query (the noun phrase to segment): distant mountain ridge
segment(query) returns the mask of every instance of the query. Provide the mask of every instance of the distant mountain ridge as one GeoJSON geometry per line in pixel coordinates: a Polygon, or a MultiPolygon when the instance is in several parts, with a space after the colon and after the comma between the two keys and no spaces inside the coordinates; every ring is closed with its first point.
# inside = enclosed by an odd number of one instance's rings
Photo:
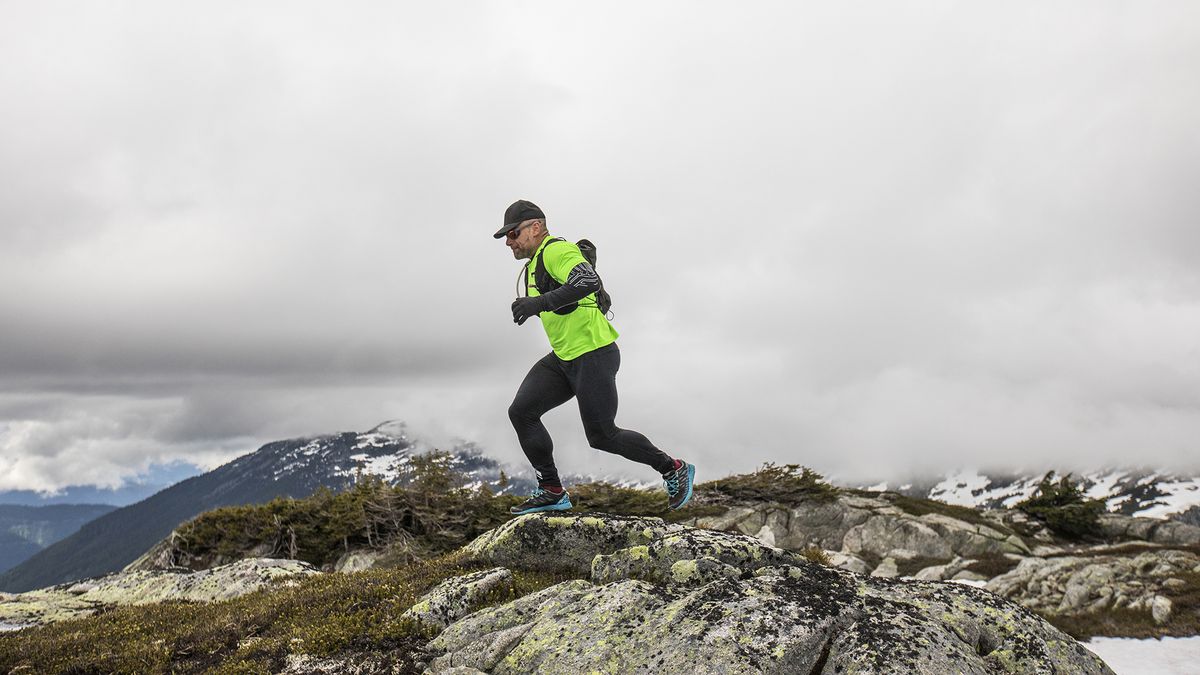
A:
{"type": "MultiPolygon", "coordinates": [[[[1200,476],[1190,476],[1139,468],[1109,468],[1095,471],[1070,474],[1073,480],[1080,481],[1089,498],[1106,500],[1108,511],[1126,515],[1180,520],[1196,524],[1200,513],[1200,476]]],[[[893,490],[910,496],[934,499],[956,505],[989,508],[1011,507],[1034,492],[1045,474],[1040,472],[1019,473],[987,472],[965,469],[941,476],[901,483],[880,483],[864,487],[874,490],[893,490]]]]}
{"type": "Polygon", "coordinates": [[[74,533],[84,524],[117,508],[111,505],[91,504],[32,506],[0,504],[0,573],[20,564],[48,546],[74,533]]]}
{"type": "MultiPolygon", "coordinates": [[[[377,475],[394,484],[405,482],[405,469],[412,455],[427,452],[434,448],[410,439],[405,423],[390,420],[365,432],[345,432],[271,442],[212,471],[183,480],[143,500],[96,518],[68,537],[49,546],[0,576],[0,591],[20,592],[119,570],[169,534],[179,524],[203,512],[224,506],[265,503],[276,497],[305,497],[322,486],[338,491],[353,483],[357,471],[377,475]]],[[[487,457],[472,443],[462,443],[449,450],[451,467],[468,478],[468,488],[486,484],[497,492],[517,492],[531,490],[534,484],[526,478],[514,477],[501,486],[501,464],[487,457]]]]}

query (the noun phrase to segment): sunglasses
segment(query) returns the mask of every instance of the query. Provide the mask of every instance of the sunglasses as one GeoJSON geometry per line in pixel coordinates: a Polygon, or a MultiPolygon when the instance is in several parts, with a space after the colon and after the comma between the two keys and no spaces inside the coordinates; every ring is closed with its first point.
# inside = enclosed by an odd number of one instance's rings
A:
{"type": "Polygon", "coordinates": [[[514,240],[518,237],[520,232],[525,226],[519,226],[515,228],[506,232],[506,238],[510,240],[514,240]]]}

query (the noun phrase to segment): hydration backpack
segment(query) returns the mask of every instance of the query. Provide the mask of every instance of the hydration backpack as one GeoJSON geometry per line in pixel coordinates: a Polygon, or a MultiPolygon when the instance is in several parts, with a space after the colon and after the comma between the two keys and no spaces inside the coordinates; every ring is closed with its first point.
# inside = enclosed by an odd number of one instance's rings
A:
{"type": "MultiPolygon", "coordinates": [[[[543,256],[545,249],[554,243],[567,240],[555,237],[545,244],[536,257],[536,264],[534,270],[534,277],[536,286],[540,294],[548,293],[564,285],[554,279],[545,267],[543,256]]],[[[596,303],[585,300],[565,305],[553,311],[557,314],[564,315],[569,314],[580,306],[597,308],[602,314],[607,315],[611,307],[611,297],[604,288],[602,279],[600,280],[601,287],[595,293],[596,303]]],[[[594,244],[586,239],[581,239],[576,244],[587,261],[594,269],[596,268],[597,250],[594,244]]],[[[525,282],[525,294],[528,298],[528,262],[524,276],[525,282]]]]}

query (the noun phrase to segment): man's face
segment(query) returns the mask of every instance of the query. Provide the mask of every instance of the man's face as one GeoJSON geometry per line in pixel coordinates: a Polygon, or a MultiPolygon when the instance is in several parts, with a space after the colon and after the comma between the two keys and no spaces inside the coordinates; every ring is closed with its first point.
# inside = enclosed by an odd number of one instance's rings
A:
{"type": "Polygon", "coordinates": [[[530,258],[536,248],[537,243],[534,232],[540,228],[535,226],[536,220],[526,220],[509,232],[506,238],[506,245],[512,250],[515,259],[521,259],[530,258]]]}

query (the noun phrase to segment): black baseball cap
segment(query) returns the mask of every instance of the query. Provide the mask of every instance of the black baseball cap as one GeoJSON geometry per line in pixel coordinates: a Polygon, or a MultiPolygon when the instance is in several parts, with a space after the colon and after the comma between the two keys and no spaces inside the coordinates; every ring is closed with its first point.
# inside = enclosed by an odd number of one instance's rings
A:
{"type": "Polygon", "coordinates": [[[518,200],[507,208],[504,215],[503,227],[494,234],[494,238],[499,238],[503,237],[511,230],[526,220],[535,219],[545,219],[545,215],[539,207],[533,203],[527,200],[518,200]]]}

